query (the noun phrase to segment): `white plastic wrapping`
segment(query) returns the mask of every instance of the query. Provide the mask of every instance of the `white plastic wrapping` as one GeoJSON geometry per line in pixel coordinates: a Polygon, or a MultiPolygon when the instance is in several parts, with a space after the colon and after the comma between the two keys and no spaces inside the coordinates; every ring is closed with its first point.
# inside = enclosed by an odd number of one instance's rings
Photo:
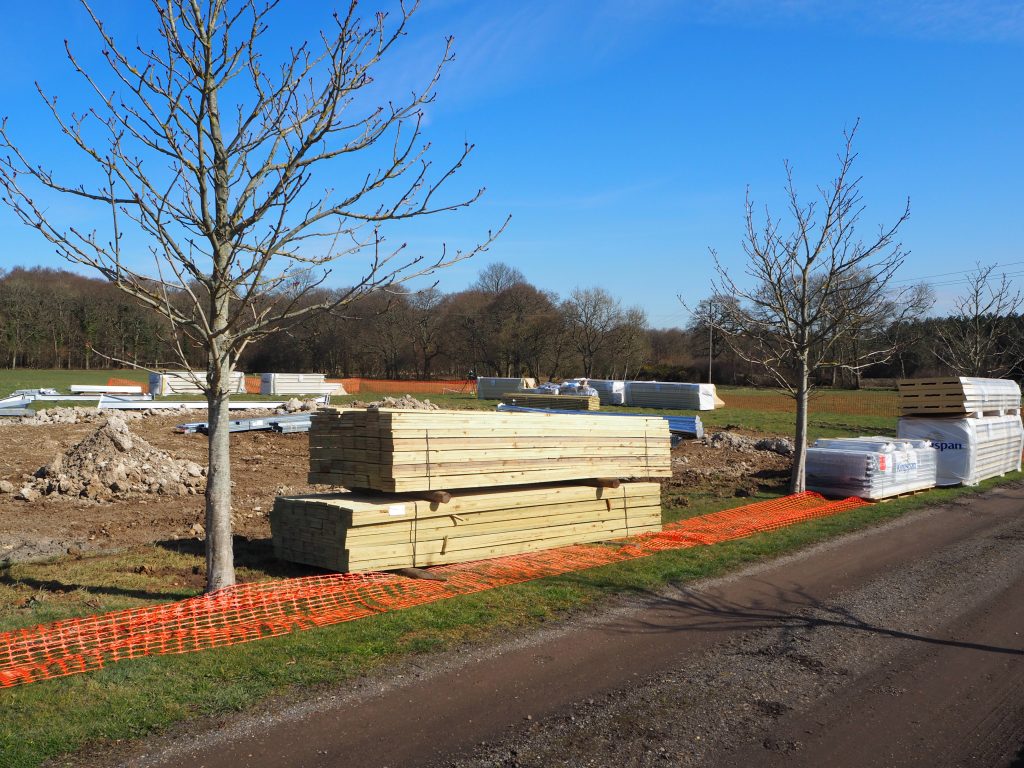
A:
{"type": "Polygon", "coordinates": [[[652,382],[628,381],[625,388],[627,405],[637,407],[676,409],[687,410],[713,410],[716,406],[716,399],[715,385],[672,382],[652,382]]]}
{"type": "MultiPolygon", "coordinates": [[[[207,373],[200,371],[193,372],[185,371],[168,371],[161,373],[153,372],[149,373],[149,392],[155,396],[162,396],[176,394],[196,394],[201,392],[207,381],[207,373]]],[[[229,391],[233,393],[245,393],[244,372],[233,372],[230,377],[229,391]]]]}
{"type": "Polygon", "coordinates": [[[938,453],[938,468],[937,485],[944,486],[961,484],[974,486],[985,479],[1021,469],[1021,455],[1024,448],[1024,428],[1019,415],[1009,416],[990,416],[975,418],[904,417],[899,419],[897,432],[901,438],[917,438],[931,440],[938,453]]]}
{"type": "Polygon", "coordinates": [[[826,495],[839,496],[856,496],[867,499],[879,499],[903,493],[924,490],[936,486],[938,453],[927,440],[895,440],[883,437],[819,439],[807,451],[807,488],[826,495]]]}
{"type": "Polygon", "coordinates": [[[306,373],[261,373],[260,395],[309,394],[323,394],[346,395],[343,385],[339,383],[328,383],[324,374],[306,373]]]}
{"type": "Polygon", "coordinates": [[[597,393],[600,399],[601,405],[625,405],[626,399],[626,382],[622,380],[611,380],[589,379],[588,383],[597,393]]]}
{"type": "Polygon", "coordinates": [[[497,400],[507,393],[522,391],[536,387],[535,379],[525,378],[478,377],[477,382],[477,398],[482,399],[490,399],[497,400]]]}

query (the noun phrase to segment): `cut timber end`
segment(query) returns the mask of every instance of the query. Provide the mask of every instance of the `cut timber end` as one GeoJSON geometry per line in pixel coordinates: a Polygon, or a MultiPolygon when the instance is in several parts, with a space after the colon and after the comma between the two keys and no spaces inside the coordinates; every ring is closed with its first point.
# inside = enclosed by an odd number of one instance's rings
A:
{"type": "Polygon", "coordinates": [[[415,497],[432,503],[441,504],[446,504],[451,501],[452,495],[447,491],[442,491],[431,491],[419,492],[415,494],[415,497]]]}
{"type": "Polygon", "coordinates": [[[446,582],[448,578],[440,574],[433,573],[425,569],[414,567],[403,568],[395,569],[394,573],[413,579],[430,580],[446,582]]]}

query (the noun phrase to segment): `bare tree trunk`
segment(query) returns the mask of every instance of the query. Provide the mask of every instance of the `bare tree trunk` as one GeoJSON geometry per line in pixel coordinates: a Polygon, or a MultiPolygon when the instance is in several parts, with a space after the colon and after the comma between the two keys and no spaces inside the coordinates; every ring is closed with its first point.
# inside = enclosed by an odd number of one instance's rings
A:
{"type": "Polygon", "coordinates": [[[230,394],[227,390],[230,379],[230,372],[226,364],[218,364],[221,368],[216,382],[211,381],[207,396],[209,412],[208,445],[208,472],[206,492],[206,537],[207,592],[226,587],[235,583],[231,526],[231,481],[229,443],[230,430],[229,408],[230,394]]]}
{"type": "Polygon", "coordinates": [[[798,493],[806,490],[806,459],[808,424],[809,398],[809,367],[806,360],[802,360],[799,369],[799,381],[795,400],[796,406],[795,450],[794,454],[790,488],[792,493],[798,493]]]}

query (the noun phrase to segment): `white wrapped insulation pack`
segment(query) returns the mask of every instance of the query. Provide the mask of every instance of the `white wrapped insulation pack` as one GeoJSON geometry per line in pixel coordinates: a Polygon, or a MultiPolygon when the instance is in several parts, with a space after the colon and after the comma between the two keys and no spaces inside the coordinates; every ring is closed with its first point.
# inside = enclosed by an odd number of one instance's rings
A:
{"type": "Polygon", "coordinates": [[[638,407],[692,410],[713,410],[716,406],[716,393],[714,384],[697,384],[673,382],[651,382],[631,381],[626,383],[626,405],[638,407]]]}
{"type": "Polygon", "coordinates": [[[935,486],[937,474],[937,452],[927,440],[895,440],[883,437],[819,439],[807,451],[807,489],[834,496],[855,496],[867,499],[879,499],[904,493],[924,490],[935,486]]]}
{"type": "Polygon", "coordinates": [[[588,379],[589,386],[596,390],[602,405],[625,405],[626,393],[626,382],[622,380],[610,380],[588,379]]]}
{"type": "Polygon", "coordinates": [[[900,438],[914,438],[930,440],[938,453],[938,469],[937,484],[941,486],[958,485],[975,485],[985,479],[1021,469],[1021,455],[1024,448],[1024,428],[1019,415],[971,418],[905,417],[899,419],[897,432],[900,438]]]}
{"type": "Polygon", "coordinates": [[[518,392],[536,387],[536,380],[531,378],[478,377],[477,382],[477,399],[499,399],[506,393],[518,392]]]}

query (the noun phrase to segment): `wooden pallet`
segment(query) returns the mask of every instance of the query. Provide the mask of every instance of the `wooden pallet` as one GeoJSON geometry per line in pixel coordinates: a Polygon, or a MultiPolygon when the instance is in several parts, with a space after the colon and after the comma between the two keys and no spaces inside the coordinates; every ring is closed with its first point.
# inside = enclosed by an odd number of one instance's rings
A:
{"type": "Polygon", "coordinates": [[[592,478],[671,477],[670,441],[667,421],[658,418],[610,419],[582,415],[453,411],[422,412],[324,409],[312,417],[309,482],[389,492],[403,492],[542,483],[592,478]]]}
{"type": "Polygon", "coordinates": [[[281,559],[342,571],[387,570],[476,560],[573,544],[600,541],[661,529],[660,488],[657,483],[625,483],[617,488],[598,488],[573,484],[456,492],[445,505],[408,496],[352,493],[277,498],[270,517],[275,551],[281,559]]]}
{"type": "Polygon", "coordinates": [[[600,409],[600,399],[598,395],[587,396],[583,395],[550,395],[534,393],[511,392],[503,394],[501,398],[501,403],[526,407],[559,410],[579,410],[596,411],[600,409]]]}

